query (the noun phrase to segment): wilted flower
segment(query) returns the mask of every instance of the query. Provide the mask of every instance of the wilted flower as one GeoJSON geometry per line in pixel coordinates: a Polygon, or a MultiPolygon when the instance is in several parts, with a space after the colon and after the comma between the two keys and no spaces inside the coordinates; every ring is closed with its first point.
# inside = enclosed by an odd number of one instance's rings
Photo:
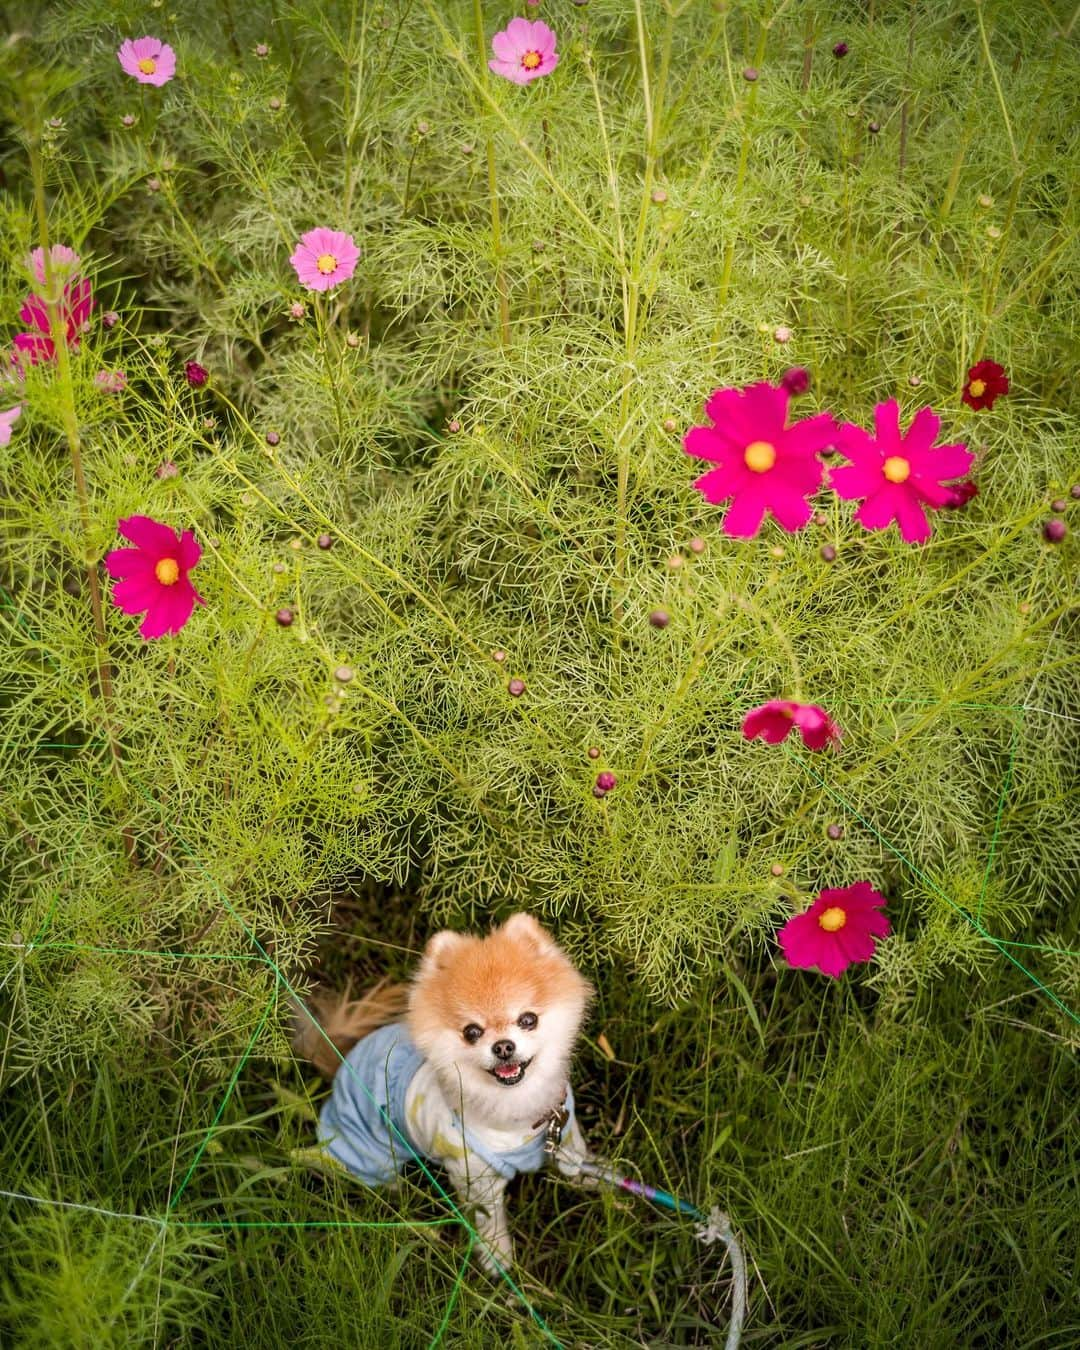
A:
{"type": "MultiPolygon", "coordinates": [[[[77,273],[81,261],[79,255],[66,245],[54,244],[49,249],[49,271],[53,283],[77,273]]],[[[39,286],[45,287],[47,283],[44,248],[38,247],[31,252],[27,259],[27,266],[39,286]]]]}
{"type": "Polygon", "coordinates": [[[819,751],[830,743],[839,743],[840,732],[830,716],[819,705],[809,705],[791,701],[773,700],[750,710],[745,714],[742,725],[742,734],[749,741],[759,736],[769,744],[780,744],[793,729],[798,729],[807,748],[819,751]]]}
{"type": "Polygon", "coordinates": [[[126,373],[122,370],[111,371],[101,370],[94,375],[94,382],[104,393],[120,393],[126,388],[127,380],[126,373]]]}
{"type": "Polygon", "coordinates": [[[945,509],[958,509],[964,506],[978,494],[979,490],[977,485],[971,478],[949,486],[950,498],[944,503],[945,509]]]}

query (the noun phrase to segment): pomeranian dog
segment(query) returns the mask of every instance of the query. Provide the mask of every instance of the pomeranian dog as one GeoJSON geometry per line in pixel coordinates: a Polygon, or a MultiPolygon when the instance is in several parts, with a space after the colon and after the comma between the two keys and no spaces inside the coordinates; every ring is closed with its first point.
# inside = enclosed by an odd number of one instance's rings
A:
{"type": "Polygon", "coordinates": [[[517,913],[485,938],[443,930],[430,939],[410,985],[379,984],[360,1000],[314,998],[314,1013],[299,1011],[295,1045],[334,1085],[321,1114],[317,1132],[323,1152],[371,1187],[392,1183],[406,1162],[419,1158],[440,1164],[482,1241],[481,1260],[490,1270],[513,1262],[513,1246],[506,1219],[505,1189],[514,1174],[539,1170],[549,1160],[570,1177],[590,1155],[576,1117],[568,1075],[569,1062],[592,990],[551,936],[529,914],[517,913]]]}

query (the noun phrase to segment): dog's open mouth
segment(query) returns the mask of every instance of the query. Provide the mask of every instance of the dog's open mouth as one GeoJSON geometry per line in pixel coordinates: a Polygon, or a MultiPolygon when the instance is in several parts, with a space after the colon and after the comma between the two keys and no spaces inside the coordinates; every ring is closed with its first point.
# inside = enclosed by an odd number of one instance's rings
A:
{"type": "Polygon", "coordinates": [[[515,1063],[498,1063],[489,1071],[496,1080],[504,1085],[511,1086],[521,1082],[532,1059],[515,1063]]]}

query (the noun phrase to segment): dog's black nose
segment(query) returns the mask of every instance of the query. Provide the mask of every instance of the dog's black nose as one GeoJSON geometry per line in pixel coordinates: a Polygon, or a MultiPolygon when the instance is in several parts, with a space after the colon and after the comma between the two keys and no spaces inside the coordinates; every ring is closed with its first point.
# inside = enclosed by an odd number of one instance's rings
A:
{"type": "Polygon", "coordinates": [[[492,1047],[493,1054],[500,1060],[507,1060],[511,1058],[515,1051],[515,1046],[514,1042],[508,1039],[504,1039],[495,1042],[492,1047]]]}

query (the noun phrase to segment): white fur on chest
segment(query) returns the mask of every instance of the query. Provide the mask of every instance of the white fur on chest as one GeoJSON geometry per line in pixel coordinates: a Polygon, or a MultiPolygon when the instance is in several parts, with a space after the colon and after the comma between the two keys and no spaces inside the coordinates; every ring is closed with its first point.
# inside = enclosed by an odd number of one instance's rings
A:
{"type": "Polygon", "coordinates": [[[529,1121],[503,1128],[491,1124],[482,1113],[482,1104],[463,1098],[453,1105],[449,1102],[434,1067],[426,1061],[417,1071],[407,1089],[405,1103],[406,1127],[411,1140],[420,1151],[445,1162],[465,1161],[467,1152],[460,1127],[463,1123],[470,1136],[481,1146],[494,1154],[510,1153],[536,1139],[543,1130],[535,1127],[536,1114],[529,1121]]]}

